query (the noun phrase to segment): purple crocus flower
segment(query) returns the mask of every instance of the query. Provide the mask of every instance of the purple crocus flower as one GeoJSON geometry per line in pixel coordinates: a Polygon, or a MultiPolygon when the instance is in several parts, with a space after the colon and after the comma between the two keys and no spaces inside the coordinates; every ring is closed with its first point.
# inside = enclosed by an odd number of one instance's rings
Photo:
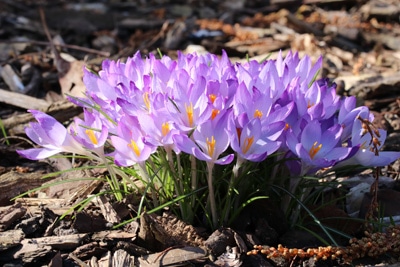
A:
{"type": "Polygon", "coordinates": [[[113,153],[114,159],[116,164],[122,166],[131,166],[137,163],[142,163],[148,159],[151,154],[155,152],[156,147],[145,143],[144,136],[142,132],[139,124],[136,117],[126,116],[122,118],[118,125],[117,131],[118,135],[110,137],[113,147],[114,145],[115,150],[113,153]]]}
{"type": "Polygon", "coordinates": [[[69,128],[72,136],[75,140],[81,144],[86,148],[97,152],[102,154],[103,147],[108,137],[108,129],[106,125],[104,125],[101,119],[93,113],[85,109],[84,112],[84,120],[77,118],[74,119],[74,124],[69,128]]]}
{"type": "Polygon", "coordinates": [[[176,129],[175,124],[172,118],[168,112],[164,109],[158,109],[152,114],[148,114],[144,112],[138,116],[138,120],[140,125],[142,129],[146,134],[145,138],[146,142],[158,147],[158,146],[169,147],[175,149],[174,141],[172,137],[177,134],[180,134],[180,130],[176,129]]]}
{"type": "Polygon", "coordinates": [[[203,77],[197,74],[192,81],[190,77],[184,77],[186,76],[185,72],[182,72],[182,80],[176,81],[174,91],[170,92],[173,97],[167,103],[168,112],[170,112],[176,123],[177,128],[183,131],[189,131],[206,121],[211,117],[212,109],[208,98],[204,92],[206,81],[203,77]]]}
{"type": "MultiPolygon", "coordinates": [[[[356,135],[352,137],[352,142],[361,144],[361,145],[357,153],[352,157],[351,157],[347,163],[347,165],[353,165],[353,163],[359,164],[363,166],[370,167],[378,167],[385,166],[400,158],[400,152],[390,151],[381,151],[376,155],[373,150],[372,145],[369,144],[370,140],[365,140],[369,138],[368,135],[360,136],[361,135],[356,135]]],[[[386,131],[379,129],[380,137],[377,143],[377,150],[380,150],[386,138],[386,131]]]]}
{"type": "Polygon", "coordinates": [[[282,121],[269,124],[263,131],[260,118],[256,117],[249,120],[245,114],[236,119],[232,118],[230,119],[228,128],[231,134],[231,139],[230,144],[233,150],[237,153],[238,157],[251,161],[259,162],[265,159],[269,155],[273,153],[279,149],[281,142],[276,140],[280,135],[285,127],[285,123],[282,121]]]}
{"type": "Polygon", "coordinates": [[[192,155],[201,160],[212,163],[223,165],[231,163],[235,155],[231,154],[219,158],[221,154],[225,152],[229,145],[229,135],[226,127],[228,114],[226,114],[218,120],[209,120],[198,126],[192,134],[193,140],[184,134],[177,135],[173,136],[176,146],[182,151],[192,155]]]}
{"type": "Polygon", "coordinates": [[[25,129],[27,136],[38,145],[42,146],[42,148],[35,148],[24,150],[17,150],[18,154],[32,160],[37,160],[46,158],[62,152],[76,153],[83,155],[88,155],[84,148],[77,142],[74,139],[68,132],[66,128],[54,118],[42,112],[34,110],[28,110],[35,118],[38,122],[31,122],[29,127],[25,129]]]}
{"type": "Polygon", "coordinates": [[[292,130],[287,131],[286,138],[287,146],[293,154],[297,156],[302,163],[302,168],[301,175],[304,175],[321,168],[331,167],[336,163],[345,159],[351,153],[353,148],[341,146],[340,139],[342,131],[342,127],[338,124],[335,125],[327,129],[322,129],[320,121],[314,120],[307,124],[302,131],[299,137],[296,136],[292,130]]]}
{"type": "MultiPolygon", "coordinates": [[[[338,164],[338,166],[355,165],[360,165],[368,167],[374,167],[385,166],[400,158],[400,152],[388,151],[379,151],[382,147],[385,141],[387,134],[385,130],[381,129],[377,129],[379,134],[373,137],[371,141],[371,135],[364,129],[361,121],[357,117],[353,123],[352,131],[352,135],[350,143],[351,146],[359,148],[357,152],[353,156],[338,164]],[[375,151],[378,151],[378,154],[375,154],[375,151]]],[[[369,112],[361,112],[359,116],[364,116],[364,118],[369,118],[369,112]]]]}

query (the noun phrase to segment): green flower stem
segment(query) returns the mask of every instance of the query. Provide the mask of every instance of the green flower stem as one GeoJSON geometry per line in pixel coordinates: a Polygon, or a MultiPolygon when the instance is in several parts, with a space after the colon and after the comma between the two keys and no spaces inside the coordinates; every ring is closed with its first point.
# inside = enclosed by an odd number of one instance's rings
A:
{"type": "Polygon", "coordinates": [[[112,186],[113,192],[114,195],[117,200],[117,201],[121,201],[123,198],[123,196],[119,189],[120,189],[120,185],[115,172],[114,168],[111,166],[110,165],[103,151],[98,151],[98,153],[97,153],[101,160],[102,161],[103,161],[110,175],[110,179],[111,181],[110,186],[112,186]]]}
{"type": "MultiPolygon", "coordinates": [[[[163,184],[165,183],[165,181],[161,181],[159,177],[158,177],[156,173],[158,173],[157,167],[155,165],[151,157],[149,158],[148,158],[147,162],[150,166],[150,168],[153,172],[152,178],[151,181],[155,189],[155,190],[159,190],[160,186],[161,186],[160,183],[163,184]],[[157,177],[158,183],[153,179],[156,177],[157,177]]],[[[144,166],[144,168],[148,175],[148,173],[146,169],[144,166]]]]}
{"type": "MultiPolygon", "coordinates": [[[[282,176],[280,172],[282,171],[282,167],[281,164],[277,164],[283,159],[283,154],[278,154],[276,157],[275,164],[273,168],[269,179],[270,179],[270,184],[275,184],[276,182],[276,178],[278,177],[282,177],[282,176]]],[[[277,185],[282,185],[284,179],[281,179],[277,182],[280,183],[277,185]]]]}
{"type": "Polygon", "coordinates": [[[240,174],[240,172],[239,172],[242,165],[245,160],[246,159],[243,159],[240,155],[236,155],[237,157],[236,164],[234,166],[232,171],[233,175],[233,179],[235,182],[238,178],[240,174]]]}
{"type": "MultiPolygon", "coordinates": [[[[181,172],[179,173],[177,173],[175,168],[174,166],[173,155],[171,147],[166,146],[164,149],[165,149],[167,156],[168,163],[171,171],[173,175],[173,178],[175,185],[176,192],[177,196],[182,195],[184,192],[182,181],[182,176],[181,172]],[[181,191],[178,191],[178,187],[179,189],[181,191]]],[[[180,165],[179,163],[178,167],[180,165]]]]}
{"type": "MultiPolygon", "coordinates": [[[[178,174],[177,172],[174,165],[172,149],[170,146],[165,146],[164,149],[166,153],[167,159],[169,166],[170,171],[172,174],[172,179],[174,183],[174,187],[175,193],[177,197],[178,197],[185,194],[184,190],[182,176],[182,172],[179,167],[180,167],[179,153],[177,156],[178,164],[178,174]]],[[[183,218],[187,220],[191,220],[192,216],[187,213],[191,210],[182,203],[179,206],[179,208],[183,218]]]]}
{"type": "MultiPolygon", "coordinates": [[[[192,155],[190,156],[191,164],[191,187],[192,191],[196,190],[197,188],[197,175],[196,158],[192,155]]],[[[194,207],[195,201],[195,195],[193,195],[192,198],[192,207],[194,207]]],[[[215,200],[214,203],[215,205],[215,200]]]]}
{"type": "Polygon", "coordinates": [[[134,182],[123,170],[119,168],[114,166],[115,167],[112,167],[113,170],[116,174],[117,175],[122,178],[125,184],[127,185],[129,183],[132,187],[133,188],[137,188],[137,186],[134,182]]]}
{"type": "MultiPolygon", "coordinates": [[[[232,169],[232,174],[230,179],[228,188],[227,193],[227,197],[225,201],[224,223],[229,221],[230,214],[230,210],[232,209],[232,201],[234,198],[234,190],[235,186],[240,174],[240,170],[243,162],[243,160],[238,154],[237,156],[236,164],[235,164],[232,169]]],[[[236,200],[235,203],[237,202],[236,200]]],[[[236,208],[235,206],[234,209],[236,208]]]]}
{"type": "Polygon", "coordinates": [[[216,209],[216,205],[214,189],[213,184],[213,171],[214,163],[211,162],[207,162],[207,175],[208,173],[207,179],[209,191],[209,200],[211,211],[212,222],[212,226],[214,229],[217,225],[218,221],[216,209]]]}
{"type": "MultiPolygon", "coordinates": [[[[152,180],[149,175],[146,169],[145,162],[141,162],[135,165],[137,166],[139,172],[143,179],[145,179],[148,184],[152,184],[152,180]]],[[[154,207],[155,207],[159,206],[159,202],[155,193],[155,189],[154,188],[150,188],[150,191],[154,207]]]]}
{"type": "MultiPolygon", "coordinates": [[[[193,189],[190,193],[191,196],[187,198],[183,198],[181,203],[179,204],[182,213],[182,217],[185,221],[192,222],[194,217],[194,213],[195,209],[194,204],[196,198],[196,194],[195,193],[198,189],[196,188],[194,192],[193,189]],[[189,199],[189,201],[186,200],[189,199]]],[[[177,175],[176,179],[178,180],[178,184],[180,188],[181,192],[181,194],[177,193],[177,197],[179,197],[187,193],[188,189],[187,184],[184,183],[183,176],[183,169],[182,167],[180,154],[174,154],[176,155],[177,167],[177,175]]],[[[174,168],[174,172],[176,173],[175,170],[174,168]]]]}

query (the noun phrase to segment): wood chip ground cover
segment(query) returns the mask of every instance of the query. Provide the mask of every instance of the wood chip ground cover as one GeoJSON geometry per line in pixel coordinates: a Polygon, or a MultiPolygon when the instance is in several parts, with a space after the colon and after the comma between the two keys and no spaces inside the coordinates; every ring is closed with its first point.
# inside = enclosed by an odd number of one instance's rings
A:
{"type": "MultiPolygon", "coordinates": [[[[155,266],[163,265],[230,266],[336,266],[339,261],[272,261],[260,254],[247,256],[253,245],[275,245],[279,242],[289,246],[309,247],[319,243],[312,237],[300,231],[289,231],[282,226],[283,216],[268,202],[261,202],[247,210],[242,218],[248,219],[229,228],[210,233],[201,228],[186,224],[169,213],[154,215],[148,214],[118,230],[111,229],[113,225],[133,216],[138,203],[138,196],[132,196],[119,203],[108,197],[96,197],[82,211],[76,211],[62,220],[57,219],[86,197],[105,186],[103,182],[88,180],[72,183],[60,183],[11,202],[12,197],[42,185],[44,174],[71,168],[69,160],[57,159],[35,162],[20,158],[14,150],[27,145],[24,127],[32,118],[25,109],[39,109],[66,123],[82,111],[65,100],[63,92],[78,96],[82,93],[81,68],[85,64],[97,71],[105,58],[124,59],[139,50],[144,54],[159,51],[174,58],[178,50],[202,53],[206,51],[218,54],[224,49],[233,61],[244,61],[248,57],[261,60],[267,57],[275,57],[280,49],[284,53],[291,50],[315,59],[323,54],[324,60],[321,76],[329,78],[338,84],[338,93],[342,95],[355,95],[374,112],[376,124],[389,132],[385,149],[400,151],[400,4],[395,0],[343,1],[288,0],[214,1],[209,0],[177,1],[47,1],[40,2],[21,0],[0,2],[0,118],[9,138],[0,141],[0,263],[6,266],[155,266]],[[260,215],[259,208],[266,212],[260,215]],[[45,22],[41,18],[41,9],[45,22]]],[[[398,177],[400,166],[398,162],[383,169],[383,175],[395,182],[380,196],[395,217],[400,214],[398,177]]],[[[79,177],[102,177],[105,170],[96,170],[89,173],[76,172],[63,174],[45,180],[47,184],[79,177]]],[[[366,266],[387,263],[397,267],[394,255],[385,255],[377,259],[367,258],[353,265],[366,266]]],[[[344,217],[348,216],[344,209],[334,208],[316,213],[321,218],[332,212],[344,217]]],[[[352,228],[347,226],[348,233],[352,233],[352,228]]]]}

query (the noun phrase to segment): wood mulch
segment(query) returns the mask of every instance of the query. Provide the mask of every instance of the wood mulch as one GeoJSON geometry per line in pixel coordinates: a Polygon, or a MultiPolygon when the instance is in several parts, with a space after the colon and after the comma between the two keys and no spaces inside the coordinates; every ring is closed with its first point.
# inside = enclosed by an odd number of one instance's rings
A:
{"type": "MultiPolygon", "coordinates": [[[[101,196],[92,195],[105,185],[97,180],[80,180],[73,183],[60,183],[71,178],[88,177],[101,177],[106,170],[95,170],[88,173],[78,170],[42,180],[45,174],[72,168],[71,162],[63,158],[40,161],[30,161],[19,157],[14,150],[28,146],[28,141],[23,129],[32,118],[26,109],[43,110],[65,124],[83,111],[64,99],[64,93],[79,95],[84,88],[82,80],[82,66],[87,65],[96,70],[105,58],[124,59],[139,50],[144,54],[161,52],[172,57],[180,50],[187,52],[199,52],[207,51],[218,54],[224,49],[234,61],[244,60],[248,57],[261,60],[291,50],[315,59],[322,55],[324,59],[321,76],[329,78],[338,84],[338,93],[342,95],[354,95],[374,112],[377,125],[388,131],[386,150],[400,151],[400,5],[397,0],[334,0],[326,1],[304,0],[229,0],[223,1],[203,0],[181,1],[176,0],[108,1],[53,1],[5,0],[0,2],[0,118],[8,138],[0,138],[0,263],[4,266],[175,266],[286,266],[336,266],[338,262],[297,261],[282,263],[270,261],[261,255],[246,256],[252,245],[275,238],[274,243],[283,235],[277,228],[283,219],[276,210],[269,210],[270,203],[262,203],[248,210],[248,217],[263,222],[244,234],[240,227],[224,228],[212,233],[185,223],[167,212],[158,215],[146,214],[118,229],[112,227],[135,216],[139,198],[133,195],[120,202],[101,196]],[[32,192],[15,201],[11,198],[45,184],[40,192],[32,192]],[[89,196],[93,196],[88,205],[82,210],[76,205],[89,196]],[[259,207],[268,210],[268,218],[259,215],[259,207]],[[59,181],[57,185],[45,186],[59,181]]],[[[400,266],[390,256],[357,262],[355,266],[384,266],[400,266]]],[[[383,169],[385,175],[397,181],[400,168],[398,162],[383,169]]],[[[387,201],[399,207],[400,198],[392,198],[387,201]]]]}

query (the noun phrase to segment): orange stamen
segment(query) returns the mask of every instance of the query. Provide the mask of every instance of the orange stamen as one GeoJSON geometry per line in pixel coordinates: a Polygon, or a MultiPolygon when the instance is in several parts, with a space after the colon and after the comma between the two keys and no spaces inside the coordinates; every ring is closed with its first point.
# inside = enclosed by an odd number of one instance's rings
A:
{"type": "Polygon", "coordinates": [[[211,118],[212,120],[218,115],[220,111],[217,109],[213,109],[212,111],[211,118]]]}
{"type": "Polygon", "coordinates": [[[318,142],[315,142],[311,148],[309,152],[309,154],[310,156],[312,160],[318,152],[322,147],[322,144],[319,144],[317,147],[318,142]]]}
{"type": "Polygon", "coordinates": [[[215,94],[210,94],[209,97],[210,100],[212,104],[213,104],[215,100],[217,97],[215,94]]]}
{"type": "Polygon", "coordinates": [[[243,143],[242,150],[243,154],[246,154],[251,147],[254,141],[254,137],[247,137],[246,139],[245,137],[244,145],[243,143]]]}
{"type": "Polygon", "coordinates": [[[254,118],[259,117],[257,118],[261,118],[263,115],[263,114],[260,110],[257,109],[254,113],[254,118]]]}
{"type": "Polygon", "coordinates": [[[164,136],[165,136],[169,133],[170,129],[169,123],[168,122],[164,122],[162,125],[162,129],[161,129],[163,137],[164,136]]]}

